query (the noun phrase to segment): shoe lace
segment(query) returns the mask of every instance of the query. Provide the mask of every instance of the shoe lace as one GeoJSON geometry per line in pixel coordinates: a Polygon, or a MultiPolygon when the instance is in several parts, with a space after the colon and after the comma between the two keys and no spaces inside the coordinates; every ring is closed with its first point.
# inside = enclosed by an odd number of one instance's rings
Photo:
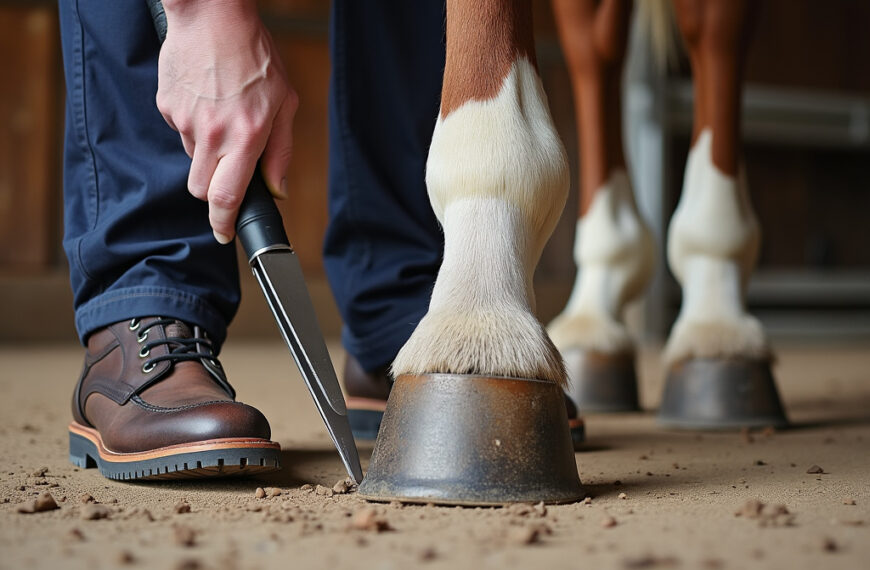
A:
{"type": "MultiPolygon", "coordinates": [[[[159,362],[168,361],[174,364],[178,362],[206,360],[220,369],[220,364],[214,354],[212,341],[204,336],[200,336],[191,332],[190,336],[167,336],[161,339],[148,340],[148,331],[154,327],[178,324],[178,320],[167,318],[158,318],[146,325],[140,327],[141,323],[140,319],[132,319],[129,325],[130,330],[134,331],[139,330],[137,339],[141,345],[139,353],[140,358],[147,358],[143,364],[142,369],[146,374],[155,368],[159,362]],[[148,357],[152,349],[161,345],[168,345],[169,353],[163,355],[148,357]]],[[[199,329],[195,326],[194,331],[199,329]]]]}

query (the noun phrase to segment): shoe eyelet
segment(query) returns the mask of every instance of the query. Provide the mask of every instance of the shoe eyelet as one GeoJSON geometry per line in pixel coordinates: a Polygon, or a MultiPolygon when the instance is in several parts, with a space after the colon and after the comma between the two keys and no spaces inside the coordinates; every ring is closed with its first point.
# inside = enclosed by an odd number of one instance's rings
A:
{"type": "Polygon", "coordinates": [[[138,354],[139,358],[146,358],[150,353],[150,349],[145,346],[143,346],[140,350],[138,354]]]}
{"type": "Polygon", "coordinates": [[[140,326],[141,323],[139,318],[135,318],[130,321],[129,326],[129,330],[133,331],[137,330],[140,326]]]}
{"type": "Polygon", "coordinates": [[[155,363],[148,361],[143,364],[142,368],[142,372],[146,374],[150,373],[156,367],[156,363],[155,363]]]}
{"type": "Polygon", "coordinates": [[[149,331],[148,332],[147,330],[137,336],[137,342],[141,344],[142,343],[143,343],[148,339],[148,335],[149,331]]]}

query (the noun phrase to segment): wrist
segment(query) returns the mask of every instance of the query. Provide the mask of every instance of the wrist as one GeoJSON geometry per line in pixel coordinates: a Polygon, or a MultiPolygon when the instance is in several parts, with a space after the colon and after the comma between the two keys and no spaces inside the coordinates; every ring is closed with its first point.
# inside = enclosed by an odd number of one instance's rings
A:
{"type": "Polygon", "coordinates": [[[168,23],[183,26],[193,25],[201,26],[214,19],[225,19],[236,20],[237,23],[258,18],[257,4],[256,0],[163,0],[163,7],[166,14],[168,23]]]}

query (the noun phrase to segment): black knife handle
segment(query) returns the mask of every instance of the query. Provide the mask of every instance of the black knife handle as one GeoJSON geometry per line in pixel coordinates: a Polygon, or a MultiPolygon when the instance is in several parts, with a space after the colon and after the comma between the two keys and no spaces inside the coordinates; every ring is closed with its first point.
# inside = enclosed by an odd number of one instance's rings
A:
{"type": "MultiPolygon", "coordinates": [[[[270,193],[260,170],[259,163],[246,190],[245,196],[241,204],[236,224],[236,232],[249,261],[255,253],[274,246],[291,246],[284,230],[282,217],[270,193]]],[[[165,40],[167,29],[166,17],[161,0],[145,0],[151,14],[155,29],[161,43],[165,40]]]]}
{"type": "Polygon", "coordinates": [[[241,204],[236,224],[236,233],[249,261],[255,253],[274,246],[282,246],[291,247],[284,228],[282,217],[266,184],[258,163],[241,204]]]}

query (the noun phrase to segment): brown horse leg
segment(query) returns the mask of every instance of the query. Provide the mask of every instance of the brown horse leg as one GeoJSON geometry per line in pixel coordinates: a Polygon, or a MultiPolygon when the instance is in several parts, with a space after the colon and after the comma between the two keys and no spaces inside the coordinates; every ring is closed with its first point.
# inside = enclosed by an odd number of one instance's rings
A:
{"type": "Polygon", "coordinates": [[[589,351],[606,356],[611,368],[625,370],[625,356],[633,353],[633,344],[622,320],[625,304],[641,294],[651,276],[654,256],[651,236],[637,209],[627,172],[622,142],[621,76],[626,47],[631,4],[629,0],[552,0],[560,39],[573,87],[580,157],[580,209],[575,240],[574,255],[578,270],[573,291],[566,308],[549,327],[552,339],[565,357],[575,385],[581,385],[589,351]]]}
{"type": "Polygon", "coordinates": [[[445,255],[432,295],[429,310],[393,363],[395,375],[441,372],[516,376],[565,382],[565,371],[559,354],[533,313],[532,275],[543,248],[563,209],[569,184],[567,163],[563,148],[554,127],[536,68],[529,0],[447,0],[447,48],[441,108],[427,162],[427,183],[431,204],[445,232],[445,255]]]}

